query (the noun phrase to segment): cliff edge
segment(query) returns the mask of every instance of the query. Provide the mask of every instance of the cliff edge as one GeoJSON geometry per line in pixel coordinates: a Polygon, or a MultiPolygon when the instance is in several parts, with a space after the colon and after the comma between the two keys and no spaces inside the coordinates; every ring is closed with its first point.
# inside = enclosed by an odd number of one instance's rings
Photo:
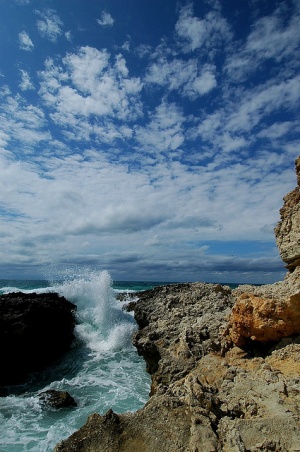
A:
{"type": "Polygon", "coordinates": [[[287,268],[291,272],[300,265],[300,155],[295,161],[297,180],[297,185],[294,190],[293,190],[284,197],[284,204],[280,211],[280,215],[281,219],[275,229],[276,242],[282,259],[286,264],[287,268]]]}
{"type": "MultiPolygon", "coordinates": [[[[129,304],[129,309],[133,309],[139,328],[132,340],[138,351],[145,359],[152,381],[149,401],[142,409],[134,413],[116,414],[110,409],[104,416],[92,413],[84,426],[70,437],[56,446],[55,451],[122,452],[217,452],[300,451],[300,308],[299,197],[293,195],[299,190],[284,198],[289,207],[280,210],[281,220],[276,229],[276,238],[280,253],[290,272],[284,281],[260,287],[245,285],[233,290],[226,286],[200,283],[180,284],[160,287],[139,294],[139,302],[129,304]]],[[[296,164],[299,183],[299,158],[296,164]]]]}

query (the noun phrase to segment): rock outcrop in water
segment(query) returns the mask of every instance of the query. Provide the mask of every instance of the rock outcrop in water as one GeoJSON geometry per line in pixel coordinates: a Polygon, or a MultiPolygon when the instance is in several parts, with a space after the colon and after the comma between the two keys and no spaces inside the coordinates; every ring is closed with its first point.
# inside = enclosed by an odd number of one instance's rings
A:
{"type": "Polygon", "coordinates": [[[75,324],[75,318],[74,313],[76,306],[65,299],[53,293],[45,294],[38,294],[34,293],[28,294],[19,292],[0,296],[0,360],[1,364],[0,385],[8,385],[22,382],[29,373],[40,370],[50,365],[68,350],[74,337],[73,332],[75,324]]]}
{"type": "Polygon", "coordinates": [[[164,286],[139,294],[139,302],[129,304],[134,310],[139,329],[135,334],[133,340],[139,354],[145,358],[147,370],[152,376],[151,396],[145,407],[135,413],[116,414],[110,410],[106,415],[92,414],[82,428],[56,447],[55,451],[118,452],[219,452],[300,451],[300,269],[297,263],[298,250],[291,243],[299,243],[300,235],[298,219],[299,211],[295,203],[292,210],[281,210],[281,223],[276,229],[277,238],[280,230],[282,235],[280,252],[286,257],[290,272],[284,281],[261,287],[246,285],[233,290],[225,286],[198,283],[164,286]],[[290,239],[282,237],[292,230],[290,239]]]}
{"type": "Polygon", "coordinates": [[[78,405],[77,404],[73,397],[66,391],[62,391],[50,389],[45,391],[44,391],[39,394],[39,399],[41,403],[44,407],[49,407],[57,409],[64,408],[68,408],[75,407],[78,405]]]}

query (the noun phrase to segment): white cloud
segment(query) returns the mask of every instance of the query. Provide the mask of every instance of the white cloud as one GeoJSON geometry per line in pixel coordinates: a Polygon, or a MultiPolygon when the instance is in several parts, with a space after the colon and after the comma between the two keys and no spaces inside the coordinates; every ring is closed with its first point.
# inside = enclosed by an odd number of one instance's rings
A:
{"type": "Polygon", "coordinates": [[[246,149],[249,144],[245,138],[246,137],[240,136],[233,136],[229,133],[223,133],[225,134],[221,136],[218,141],[220,147],[224,153],[228,153],[240,150],[242,148],[246,149]]]}
{"type": "Polygon", "coordinates": [[[152,53],[153,52],[153,48],[149,45],[143,44],[139,44],[135,49],[136,54],[141,58],[145,58],[150,56],[152,53]]]}
{"type": "Polygon", "coordinates": [[[157,234],[147,239],[146,238],[145,245],[146,246],[155,246],[160,245],[162,244],[157,234]]]}
{"type": "Polygon", "coordinates": [[[72,38],[73,38],[71,31],[67,31],[66,33],[65,31],[65,36],[67,40],[67,41],[72,42],[72,38]]]}
{"type": "Polygon", "coordinates": [[[21,82],[19,85],[20,89],[23,91],[35,89],[34,86],[31,81],[28,72],[24,70],[20,70],[21,76],[21,82]]]}
{"type": "Polygon", "coordinates": [[[162,58],[151,64],[145,78],[145,83],[155,84],[166,87],[170,91],[178,91],[185,96],[193,100],[200,95],[204,95],[216,87],[215,68],[213,65],[204,65],[200,70],[198,62],[196,59],[185,60],[175,59],[169,62],[162,58]]]}
{"type": "Polygon", "coordinates": [[[176,25],[176,31],[178,35],[183,41],[185,50],[188,51],[193,51],[200,48],[211,48],[218,43],[226,42],[227,40],[231,38],[231,33],[229,25],[225,18],[222,17],[218,11],[213,10],[206,15],[204,19],[200,19],[197,17],[193,16],[193,9],[191,4],[186,5],[188,6],[183,7],[180,11],[179,19],[176,25]]]}
{"type": "Polygon", "coordinates": [[[149,124],[144,127],[138,126],[135,128],[136,138],[143,151],[145,151],[156,154],[163,153],[169,153],[178,149],[184,141],[183,127],[184,119],[182,112],[174,103],[168,104],[167,102],[163,101],[156,109],[154,114],[152,114],[149,124]]]}
{"type": "Polygon", "coordinates": [[[7,90],[3,96],[2,94],[2,107],[0,111],[0,129],[5,136],[9,137],[9,141],[17,143],[20,145],[14,147],[14,153],[19,155],[33,152],[34,146],[39,144],[41,141],[45,141],[51,139],[51,135],[45,127],[46,124],[44,112],[40,108],[30,104],[27,104],[21,96],[14,96],[7,90]]]}
{"type": "Polygon", "coordinates": [[[115,67],[118,73],[122,74],[123,75],[121,76],[128,77],[129,73],[128,69],[126,65],[126,62],[122,55],[118,54],[116,57],[115,67]]]}
{"type": "Polygon", "coordinates": [[[285,121],[283,122],[277,122],[268,127],[263,128],[258,134],[259,137],[271,139],[277,139],[282,137],[291,131],[299,132],[300,130],[300,121],[285,121]]]}
{"type": "MultiPolygon", "coordinates": [[[[251,32],[248,36],[243,46],[238,49],[234,49],[233,53],[228,59],[225,68],[230,77],[241,81],[248,78],[255,71],[260,69],[265,61],[272,60],[278,63],[286,61],[291,68],[299,66],[300,51],[299,53],[300,33],[299,25],[300,17],[299,11],[293,12],[289,11],[287,15],[286,8],[287,5],[281,4],[272,14],[259,18],[254,24],[251,32]]],[[[279,66],[280,70],[283,68],[279,66]]]]}
{"type": "Polygon", "coordinates": [[[254,128],[261,120],[263,118],[275,112],[281,108],[284,109],[296,108],[300,99],[300,75],[278,83],[278,80],[273,80],[254,89],[241,93],[241,101],[235,112],[232,112],[228,119],[227,128],[233,131],[241,130],[248,131],[254,128]]]}
{"type": "Polygon", "coordinates": [[[3,153],[5,146],[6,148],[8,141],[9,143],[9,135],[5,132],[2,130],[0,130],[0,148],[3,153]]]}
{"type": "Polygon", "coordinates": [[[208,93],[217,86],[216,78],[214,73],[214,69],[211,65],[209,66],[205,66],[197,77],[192,81],[185,86],[184,91],[190,98],[194,98],[198,95],[203,95],[208,93]]]}
{"type": "Polygon", "coordinates": [[[110,135],[113,128],[118,137],[123,136],[117,129],[123,130],[128,137],[128,123],[126,130],[112,124],[112,119],[131,122],[142,114],[140,96],[142,85],[139,78],[130,78],[125,59],[121,55],[117,55],[114,61],[106,50],[100,50],[90,47],[81,47],[77,53],[70,53],[62,60],[63,66],[56,65],[52,60],[47,60],[45,70],[40,73],[41,81],[40,94],[47,105],[52,111],[52,119],[59,125],[67,128],[69,133],[74,132],[73,138],[82,139],[89,139],[90,134],[95,134],[104,140],[105,130],[110,135]]]}
{"type": "Polygon", "coordinates": [[[300,39],[299,21],[300,17],[297,15],[292,15],[288,21],[287,25],[284,24],[284,6],[280,5],[271,16],[263,17],[256,21],[255,25],[247,40],[245,48],[245,52],[251,54],[255,54],[261,59],[265,59],[274,58],[278,63],[287,56],[294,55],[299,52],[297,50],[300,39]]]}
{"type": "Polygon", "coordinates": [[[126,40],[122,46],[121,45],[122,50],[124,50],[128,52],[130,51],[130,42],[128,39],[127,42],[126,40]]]}
{"type": "Polygon", "coordinates": [[[23,50],[28,51],[32,51],[34,47],[34,45],[27,32],[24,31],[19,33],[19,40],[20,48],[23,50]]]}
{"type": "Polygon", "coordinates": [[[42,37],[46,38],[53,42],[56,42],[58,37],[62,34],[62,29],[63,23],[53,9],[48,9],[43,11],[36,10],[36,14],[41,18],[37,20],[37,27],[42,37]]]}
{"type": "Polygon", "coordinates": [[[114,20],[112,16],[108,12],[104,11],[103,11],[101,15],[101,19],[97,19],[98,24],[105,27],[109,27],[113,26],[114,22],[114,20]]]}
{"type": "MultiPolygon", "coordinates": [[[[190,129],[187,135],[191,140],[200,137],[211,155],[221,152],[229,165],[228,154],[232,154],[233,159],[237,159],[236,151],[256,152],[252,149],[259,149],[263,145],[257,141],[265,137],[271,140],[282,138],[290,131],[297,134],[299,130],[299,124],[295,122],[285,121],[273,124],[269,122],[273,115],[280,111],[292,112],[296,110],[300,100],[300,77],[294,77],[284,81],[272,79],[253,88],[235,89],[227,89],[228,100],[223,103],[221,108],[208,115],[204,115],[199,121],[198,127],[190,129]],[[270,124],[267,128],[265,124],[270,124]]],[[[288,152],[287,143],[282,142],[276,146],[282,152],[288,152]]]]}
{"type": "Polygon", "coordinates": [[[179,36],[189,42],[190,49],[194,50],[197,48],[202,46],[206,37],[207,31],[207,26],[205,21],[201,20],[193,16],[192,8],[190,4],[181,10],[180,17],[176,25],[176,30],[179,36]]]}

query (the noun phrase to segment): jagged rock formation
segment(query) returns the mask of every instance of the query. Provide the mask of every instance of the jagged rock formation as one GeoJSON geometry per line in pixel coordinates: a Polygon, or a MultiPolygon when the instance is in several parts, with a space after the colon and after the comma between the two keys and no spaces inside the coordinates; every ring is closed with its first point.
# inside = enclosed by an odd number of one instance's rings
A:
{"type": "MultiPolygon", "coordinates": [[[[300,270],[298,262],[300,254],[299,203],[299,188],[281,211],[281,221],[276,229],[277,244],[290,272],[284,281],[260,287],[245,285],[233,290],[225,286],[198,283],[171,285],[140,293],[138,303],[130,303],[129,307],[134,310],[139,329],[134,336],[133,341],[138,351],[145,359],[152,381],[150,398],[144,408],[134,413],[117,414],[109,410],[106,415],[92,414],[85,425],[70,437],[55,447],[56,452],[82,451],[91,452],[255,452],[263,451],[295,452],[300,450],[300,270]]],[[[300,159],[296,160],[299,184],[300,159]]]]}
{"type": "Polygon", "coordinates": [[[281,220],[278,224],[275,229],[276,242],[282,259],[287,265],[287,267],[291,272],[298,266],[300,266],[300,187],[300,157],[298,157],[295,162],[298,186],[284,197],[284,204],[280,211],[281,220]]]}
{"type": "Polygon", "coordinates": [[[219,332],[226,329],[227,317],[231,311],[234,301],[230,288],[219,285],[199,283],[193,284],[181,284],[161,287],[139,294],[139,300],[134,309],[136,320],[139,326],[139,331],[133,336],[133,343],[136,347],[139,354],[145,358],[147,365],[147,370],[152,376],[152,383],[151,394],[165,392],[171,383],[178,380],[188,374],[195,366],[199,359],[210,352],[221,352],[227,343],[219,332]]]}
{"type": "Polygon", "coordinates": [[[26,377],[28,373],[41,370],[51,364],[67,351],[74,337],[73,332],[75,324],[75,305],[54,293],[44,294],[27,294],[19,292],[0,296],[0,360],[1,364],[0,385],[8,385],[22,382],[26,377]]]}

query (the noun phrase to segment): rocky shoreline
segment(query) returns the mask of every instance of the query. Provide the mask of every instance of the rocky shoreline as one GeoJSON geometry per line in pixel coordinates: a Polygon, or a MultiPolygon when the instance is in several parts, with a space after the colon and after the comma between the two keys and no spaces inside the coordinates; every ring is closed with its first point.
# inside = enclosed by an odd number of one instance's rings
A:
{"type": "Polygon", "coordinates": [[[140,355],[144,356],[152,381],[150,399],[143,409],[135,413],[116,414],[110,410],[106,415],[92,414],[81,429],[56,447],[55,451],[119,451],[130,452],[144,451],[148,452],[187,451],[197,452],[218,451],[299,451],[300,419],[300,336],[287,337],[278,342],[262,343],[255,340],[245,348],[236,347],[230,336],[229,321],[236,300],[235,291],[220,285],[195,283],[162,287],[140,294],[140,299],[133,308],[140,329],[134,335],[133,341],[140,355]]]}
{"type": "Polygon", "coordinates": [[[264,286],[241,286],[233,290],[226,286],[200,283],[178,284],[156,288],[150,291],[140,293],[138,302],[129,303],[128,309],[133,310],[139,328],[132,340],[139,354],[143,356],[152,379],[150,399],[142,409],[134,413],[117,414],[110,410],[104,415],[91,414],[84,426],[70,437],[56,446],[55,451],[122,452],[216,452],[300,451],[300,217],[299,175],[300,167],[300,157],[296,162],[298,186],[284,198],[284,205],[280,212],[281,219],[275,230],[277,244],[282,258],[289,271],[284,281],[264,286]]]}

